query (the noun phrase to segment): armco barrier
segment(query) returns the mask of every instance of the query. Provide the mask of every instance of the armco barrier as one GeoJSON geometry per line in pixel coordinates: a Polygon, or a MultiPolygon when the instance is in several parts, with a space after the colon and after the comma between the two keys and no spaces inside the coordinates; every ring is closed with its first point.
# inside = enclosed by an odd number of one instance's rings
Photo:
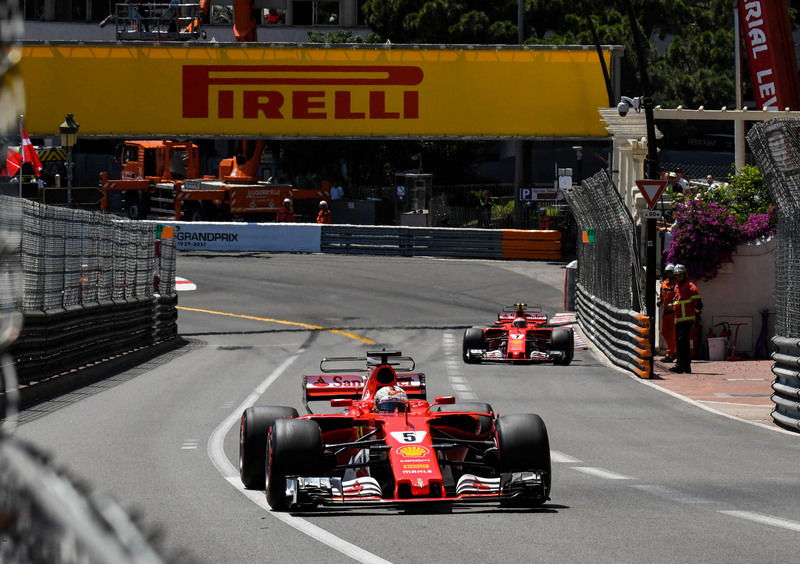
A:
{"type": "Polygon", "coordinates": [[[497,230],[441,228],[362,226],[350,225],[325,225],[321,233],[321,251],[327,253],[414,256],[477,258],[497,259],[502,257],[502,234],[497,230]]]}
{"type": "Polygon", "coordinates": [[[632,372],[642,378],[649,378],[651,373],[652,351],[649,342],[650,321],[646,315],[633,311],[620,310],[601,300],[588,294],[581,284],[577,284],[577,319],[583,331],[593,342],[614,364],[632,372]]]}
{"type": "Polygon", "coordinates": [[[800,339],[796,338],[775,337],[771,340],[776,347],[776,351],[772,354],[772,358],[775,362],[771,370],[775,376],[772,386],[774,393],[771,398],[776,407],[771,414],[774,422],[779,425],[796,431],[800,430],[800,339]]]}

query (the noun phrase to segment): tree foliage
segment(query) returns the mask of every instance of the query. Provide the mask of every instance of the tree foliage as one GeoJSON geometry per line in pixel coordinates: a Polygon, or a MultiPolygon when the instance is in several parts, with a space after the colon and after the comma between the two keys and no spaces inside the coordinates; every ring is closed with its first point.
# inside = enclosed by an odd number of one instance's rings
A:
{"type": "MultiPolygon", "coordinates": [[[[649,0],[525,0],[524,43],[529,44],[594,44],[593,26],[601,45],[624,45],[621,81],[622,91],[633,95],[643,92],[628,10],[628,1],[644,38],[649,38],[646,48],[647,65],[654,101],[665,107],[733,106],[735,102],[734,78],[733,13],[730,0],[675,0],[671,3],[649,0]]],[[[361,4],[365,20],[381,42],[421,44],[431,43],[448,44],[471,43],[486,44],[517,44],[517,0],[499,0],[492,2],[473,0],[367,0],[361,4]]],[[[792,0],[792,6],[800,5],[800,0],[792,0]]]]}

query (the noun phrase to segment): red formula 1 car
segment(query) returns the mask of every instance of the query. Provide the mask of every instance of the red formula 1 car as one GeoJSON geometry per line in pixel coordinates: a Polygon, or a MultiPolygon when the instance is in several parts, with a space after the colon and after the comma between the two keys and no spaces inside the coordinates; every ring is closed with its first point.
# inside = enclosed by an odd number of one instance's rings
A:
{"type": "Polygon", "coordinates": [[[316,506],[387,505],[412,506],[425,503],[492,502],[537,506],[549,499],[552,470],[546,425],[537,414],[496,415],[489,404],[478,402],[455,403],[455,397],[437,397],[432,405],[426,399],[425,375],[414,371],[414,361],[396,351],[368,352],[366,358],[324,358],[320,364],[321,375],[303,377],[304,403],[309,414],[301,416],[291,407],[249,407],[242,413],[240,432],[240,476],[246,489],[265,489],[269,505],[276,510],[308,509],[316,506]],[[344,408],[344,412],[312,414],[307,402],[314,400],[329,401],[332,407],[344,408]],[[342,367],[358,362],[358,367],[341,374],[342,367]]]}
{"type": "Polygon", "coordinates": [[[542,313],[539,306],[528,307],[525,303],[518,303],[513,306],[506,306],[493,325],[486,328],[466,328],[463,338],[463,360],[467,363],[479,363],[483,361],[512,362],[552,362],[558,365],[568,365],[572,361],[574,352],[574,338],[573,329],[566,327],[555,327],[550,325],[546,314],[542,313]]]}

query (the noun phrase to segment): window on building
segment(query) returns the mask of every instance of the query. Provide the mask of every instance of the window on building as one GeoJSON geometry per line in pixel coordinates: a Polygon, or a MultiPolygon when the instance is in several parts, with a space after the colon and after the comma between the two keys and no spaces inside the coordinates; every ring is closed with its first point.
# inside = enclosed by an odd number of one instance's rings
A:
{"type": "Polygon", "coordinates": [[[328,0],[294,0],[292,3],[292,25],[339,25],[339,21],[340,17],[338,0],[334,1],[328,0]]]}

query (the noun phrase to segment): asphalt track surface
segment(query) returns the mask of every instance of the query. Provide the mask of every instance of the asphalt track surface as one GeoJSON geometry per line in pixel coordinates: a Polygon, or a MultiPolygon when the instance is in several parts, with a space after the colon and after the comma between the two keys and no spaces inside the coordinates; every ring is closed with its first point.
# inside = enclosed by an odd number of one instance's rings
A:
{"type": "Polygon", "coordinates": [[[18,434],[52,451],[58,461],[164,529],[167,547],[185,549],[203,563],[304,562],[522,562],[739,563],[795,561],[800,528],[798,469],[800,439],[716,415],[641,383],[601,361],[592,350],[578,351],[571,366],[464,365],[460,358],[463,327],[493,321],[499,306],[521,300],[542,305],[549,314],[562,310],[562,264],[313,255],[238,255],[193,254],[178,257],[178,274],[198,284],[197,291],[180,294],[179,330],[187,345],[125,373],[23,413],[18,434]],[[291,405],[301,410],[300,375],[317,372],[321,357],[358,355],[383,344],[412,355],[428,377],[430,397],[453,394],[490,402],[499,413],[536,412],[547,422],[553,453],[553,500],[538,510],[456,505],[450,513],[413,513],[381,509],[284,515],[267,511],[261,492],[244,494],[237,477],[239,413],[249,403],[291,405]]]}

